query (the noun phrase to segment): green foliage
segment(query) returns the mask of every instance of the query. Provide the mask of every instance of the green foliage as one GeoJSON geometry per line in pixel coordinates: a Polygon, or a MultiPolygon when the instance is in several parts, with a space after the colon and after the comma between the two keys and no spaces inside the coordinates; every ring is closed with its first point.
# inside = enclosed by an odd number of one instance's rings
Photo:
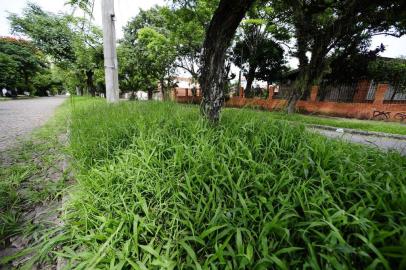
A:
{"type": "Polygon", "coordinates": [[[127,25],[124,30],[124,39],[118,50],[120,77],[124,82],[123,89],[132,91],[143,90],[151,91],[156,89],[159,81],[162,85],[165,79],[170,81],[176,55],[175,47],[171,39],[167,37],[169,32],[164,15],[169,9],[157,6],[145,11],[141,10],[139,14],[131,21],[127,25]]]}
{"type": "Polygon", "coordinates": [[[94,95],[96,88],[95,83],[104,79],[103,74],[100,78],[101,73],[96,71],[103,68],[103,60],[102,33],[100,29],[84,18],[80,18],[63,14],[56,14],[44,11],[37,5],[29,3],[22,15],[12,14],[8,17],[13,33],[20,34],[31,38],[35,44],[51,58],[58,68],[56,70],[70,77],[63,80],[64,88],[73,92],[76,87],[83,89],[94,95]],[[71,84],[75,81],[75,85],[71,84]]]}
{"type": "Polygon", "coordinates": [[[406,7],[405,1],[383,1],[375,0],[343,1],[339,0],[315,1],[296,0],[290,1],[278,0],[273,2],[276,12],[280,14],[280,18],[291,28],[296,40],[295,56],[299,59],[299,74],[294,84],[296,90],[290,100],[289,108],[294,108],[293,104],[304,94],[308,92],[311,85],[320,83],[323,77],[330,69],[330,60],[328,56],[333,52],[343,52],[350,51],[368,42],[373,35],[386,34],[400,37],[406,33],[406,27],[404,11],[406,7]]]}
{"type": "Polygon", "coordinates": [[[48,70],[46,71],[41,73],[34,77],[33,82],[33,86],[35,90],[35,94],[41,96],[46,96],[48,91],[53,95],[63,92],[63,81],[55,76],[55,74],[48,70]]]}
{"type": "Polygon", "coordinates": [[[174,7],[168,12],[165,15],[168,22],[168,27],[171,37],[176,47],[177,56],[176,67],[182,69],[190,74],[194,80],[198,80],[200,73],[199,69],[200,65],[200,60],[203,43],[209,23],[214,12],[218,5],[219,1],[217,0],[206,0],[182,1],[174,0],[174,7]]]}
{"type": "Polygon", "coordinates": [[[370,74],[370,77],[378,81],[387,82],[399,83],[406,84],[406,59],[389,59],[381,58],[368,64],[368,70],[370,74]]]}
{"type": "Polygon", "coordinates": [[[169,12],[167,7],[155,6],[147,10],[140,10],[138,14],[131,20],[127,24],[124,29],[124,42],[131,44],[135,44],[138,38],[138,33],[141,29],[146,28],[152,28],[157,31],[162,33],[167,31],[167,22],[165,17],[165,13],[169,12]]]}
{"type": "Polygon", "coordinates": [[[21,93],[24,91],[35,92],[36,88],[31,83],[38,78],[35,77],[41,76],[48,68],[48,64],[43,53],[34,46],[31,42],[19,39],[3,37],[0,40],[0,86],[1,88],[5,87],[14,90],[16,87],[21,93]]]}
{"type": "Polygon", "coordinates": [[[2,52],[0,52],[0,85],[1,83],[0,87],[13,87],[20,76],[19,72],[19,64],[15,59],[14,60],[12,55],[6,54],[2,52]]]}
{"type": "Polygon", "coordinates": [[[299,268],[330,269],[400,269],[405,262],[405,211],[406,159],[395,153],[385,153],[365,147],[332,140],[306,132],[303,126],[270,120],[267,114],[246,110],[226,110],[216,128],[201,119],[196,108],[168,103],[131,102],[112,106],[98,100],[75,99],[73,106],[71,148],[77,171],[77,187],[72,190],[71,203],[67,206],[63,250],[57,253],[68,260],[68,268],[86,269],[91,268],[105,269],[118,268],[151,269],[292,269],[299,268]]]}
{"type": "Polygon", "coordinates": [[[285,65],[286,61],[284,59],[284,50],[279,44],[271,39],[262,39],[256,41],[256,42],[254,51],[250,49],[248,44],[249,40],[243,40],[236,43],[233,49],[234,53],[233,58],[234,63],[239,67],[243,69],[244,76],[248,76],[250,67],[255,67],[254,78],[266,81],[271,83],[277,81],[281,76],[283,72],[287,69],[285,65]]]}
{"type": "Polygon", "coordinates": [[[213,12],[219,1],[205,0],[198,0],[188,4],[177,1],[170,7],[162,7],[156,6],[148,10],[140,10],[139,14],[132,20],[128,23],[124,29],[124,37],[118,50],[120,66],[120,77],[123,82],[123,86],[128,90],[148,89],[153,84],[155,89],[158,81],[168,89],[173,85],[172,78],[175,74],[176,68],[182,69],[190,74],[196,81],[199,76],[200,54],[205,34],[205,29],[209,22],[213,12]],[[138,60],[133,60],[136,56],[138,60]]]}
{"type": "Polygon", "coordinates": [[[74,60],[73,37],[74,35],[69,27],[67,18],[61,15],[57,15],[43,11],[39,6],[33,3],[28,3],[27,7],[25,8],[22,16],[15,14],[10,14],[8,18],[13,33],[18,34],[22,34],[31,38],[38,47],[46,53],[53,57],[57,62],[70,62],[74,60]]]}
{"type": "Polygon", "coordinates": [[[361,44],[343,51],[338,50],[333,54],[330,66],[330,70],[331,69],[325,77],[329,81],[333,81],[342,83],[345,82],[353,83],[365,78],[374,79],[371,72],[368,71],[368,66],[379,58],[378,54],[385,50],[385,48],[382,44],[378,47],[373,50],[369,50],[370,44],[369,39],[361,44]]]}
{"type": "Polygon", "coordinates": [[[262,6],[260,2],[248,12],[246,18],[242,21],[233,50],[232,59],[235,65],[242,69],[243,74],[247,80],[246,92],[246,96],[250,96],[255,90],[251,89],[252,83],[255,79],[266,81],[270,83],[277,81],[286,69],[284,57],[284,50],[280,44],[289,39],[289,36],[284,34],[284,27],[276,22],[276,15],[273,9],[268,6],[262,6]]]}
{"type": "Polygon", "coordinates": [[[171,67],[175,58],[175,54],[174,47],[169,39],[162,34],[151,28],[141,28],[138,34],[138,44],[141,48],[143,57],[148,61],[150,69],[151,69],[157,73],[157,77],[161,78],[167,75],[168,71],[171,67]]]}

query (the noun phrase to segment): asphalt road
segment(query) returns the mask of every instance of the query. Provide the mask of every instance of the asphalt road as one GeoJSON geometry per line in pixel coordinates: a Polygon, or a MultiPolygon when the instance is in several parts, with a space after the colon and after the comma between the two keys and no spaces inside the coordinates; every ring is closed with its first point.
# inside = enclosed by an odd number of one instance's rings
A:
{"type": "Polygon", "coordinates": [[[31,99],[3,101],[0,101],[0,152],[1,152],[12,146],[20,139],[30,133],[34,129],[44,124],[53,114],[55,109],[64,102],[67,96],[57,96],[53,97],[44,97],[31,99]]]}

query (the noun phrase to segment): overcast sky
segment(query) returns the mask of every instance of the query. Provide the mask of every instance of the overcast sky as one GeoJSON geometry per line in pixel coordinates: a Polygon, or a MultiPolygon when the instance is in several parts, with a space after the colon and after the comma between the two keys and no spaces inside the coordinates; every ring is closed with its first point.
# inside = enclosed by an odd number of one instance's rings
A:
{"type": "MultiPolygon", "coordinates": [[[[115,0],[116,26],[117,36],[118,38],[122,37],[122,28],[130,18],[134,17],[138,13],[139,9],[147,9],[157,4],[161,5],[165,4],[165,0],[115,0]]],[[[380,55],[390,57],[398,57],[402,55],[406,56],[406,36],[398,38],[387,36],[375,36],[372,41],[372,47],[374,48],[383,43],[387,50],[380,55]]],[[[28,1],[26,0],[0,0],[0,36],[5,36],[10,35],[9,30],[9,24],[7,18],[9,12],[20,14],[28,1]]],[[[65,5],[66,0],[34,0],[30,2],[38,3],[44,10],[56,13],[59,12],[66,12],[71,13],[73,8],[68,5],[65,5]]],[[[101,26],[101,8],[100,4],[101,0],[95,0],[94,15],[94,21],[96,24],[101,26]]],[[[295,58],[289,61],[291,66],[294,68],[297,62],[295,58]]],[[[84,15],[77,12],[75,13],[78,15],[84,15]]]]}

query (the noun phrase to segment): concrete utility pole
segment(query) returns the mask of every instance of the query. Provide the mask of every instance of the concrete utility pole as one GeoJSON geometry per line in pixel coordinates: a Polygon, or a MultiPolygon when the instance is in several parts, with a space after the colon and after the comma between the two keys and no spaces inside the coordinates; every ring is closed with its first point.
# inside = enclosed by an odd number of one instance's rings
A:
{"type": "Polygon", "coordinates": [[[106,94],[107,102],[113,103],[118,102],[119,98],[118,70],[118,66],[116,48],[115,20],[114,5],[114,0],[102,0],[102,13],[103,35],[103,43],[105,74],[106,94]]]}

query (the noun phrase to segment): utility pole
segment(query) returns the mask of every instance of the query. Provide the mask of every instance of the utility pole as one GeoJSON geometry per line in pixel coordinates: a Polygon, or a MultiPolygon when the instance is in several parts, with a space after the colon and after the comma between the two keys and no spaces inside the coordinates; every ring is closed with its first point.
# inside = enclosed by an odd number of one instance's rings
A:
{"type": "Polygon", "coordinates": [[[118,71],[118,66],[116,48],[115,20],[114,5],[114,0],[102,0],[102,13],[103,35],[103,46],[104,58],[105,74],[106,94],[107,102],[112,103],[118,102],[119,98],[118,71]]]}

